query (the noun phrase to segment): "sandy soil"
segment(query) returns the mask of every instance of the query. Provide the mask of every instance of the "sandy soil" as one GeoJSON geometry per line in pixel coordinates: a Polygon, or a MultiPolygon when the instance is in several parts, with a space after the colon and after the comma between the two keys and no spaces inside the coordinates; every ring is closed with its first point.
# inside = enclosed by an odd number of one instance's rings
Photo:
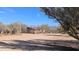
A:
{"type": "Polygon", "coordinates": [[[0,51],[14,51],[19,50],[17,51],[21,50],[19,51],[28,50],[53,50],[54,49],[55,50],[60,48],[56,47],[50,46],[47,45],[52,45],[56,44],[60,45],[64,46],[62,45],[71,46],[75,48],[79,47],[79,44],[72,44],[75,43],[70,41],[75,41],[77,40],[71,37],[66,34],[59,34],[61,33],[55,34],[26,34],[22,33],[24,34],[9,35],[0,35],[0,51]],[[64,44],[64,40],[67,41],[69,42],[67,43],[66,41],[64,44]],[[77,47],[76,45],[77,45],[78,45],[77,47]],[[58,41],[55,41],[56,40],[58,41]]]}
{"type": "Polygon", "coordinates": [[[45,40],[43,39],[48,40],[75,40],[75,39],[71,37],[66,34],[61,34],[57,33],[59,34],[22,34],[10,35],[0,35],[0,41],[7,40],[31,40],[42,39],[45,40]]]}

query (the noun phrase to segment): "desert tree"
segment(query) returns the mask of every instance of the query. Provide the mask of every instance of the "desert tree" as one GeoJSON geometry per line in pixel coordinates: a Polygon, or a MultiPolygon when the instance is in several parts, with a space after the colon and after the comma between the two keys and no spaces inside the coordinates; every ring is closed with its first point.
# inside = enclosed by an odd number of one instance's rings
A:
{"type": "Polygon", "coordinates": [[[59,33],[59,29],[58,31],[59,27],[60,26],[50,26],[49,28],[49,32],[52,33],[59,33]]]}
{"type": "Polygon", "coordinates": [[[21,31],[22,33],[26,33],[27,31],[27,25],[26,24],[22,24],[21,22],[21,31]]]}
{"type": "Polygon", "coordinates": [[[4,33],[4,32],[6,29],[5,23],[4,25],[1,21],[0,23],[0,33],[4,33]]]}
{"type": "Polygon", "coordinates": [[[48,24],[43,24],[39,26],[40,30],[43,30],[41,31],[45,33],[49,31],[49,27],[48,24]]]}
{"type": "Polygon", "coordinates": [[[22,33],[26,33],[27,31],[27,25],[20,22],[16,22],[9,24],[3,24],[1,21],[0,23],[0,33],[9,34],[11,34],[22,33]]]}
{"type": "Polygon", "coordinates": [[[41,9],[45,14],[49,16],[49,18],[53,18],[51,19],[55,18],[56,20],[57,21],[58,21],[66,33],[67,33],[71,36],[79,40],[78,31],[79,33],[79,8],[77,7],[42,7],[41,9]]]}
{"type": "Polygon", "coordinates": [[[21,23],[17,22],[15,22],[13,23],[8,25],[8,26],[10,29],[12,34],[19,33],[21,33],[21,23]]]}
{"type": "Polygon", "coordinates": [[[58,33],[66,34],[66,33],[60,24],[57,28],[58,33]]]}

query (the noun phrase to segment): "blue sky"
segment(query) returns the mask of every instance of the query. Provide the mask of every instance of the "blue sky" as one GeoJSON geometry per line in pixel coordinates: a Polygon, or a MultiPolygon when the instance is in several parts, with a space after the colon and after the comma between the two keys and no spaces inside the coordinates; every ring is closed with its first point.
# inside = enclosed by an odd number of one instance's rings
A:
{"type": "Polygon", "coordinates": [[[52,19],[49,19],[48,16],[47,16],[42,12],[41,11],[39,8],[33,7],[0,7],[0,22],[5,23],[3,24],[8,24],[16,22],[20,22],[30,26],[32,25],[35,26],[43,24],[48,24],[50,26],[58,26],[58,23],[52,19]]]}

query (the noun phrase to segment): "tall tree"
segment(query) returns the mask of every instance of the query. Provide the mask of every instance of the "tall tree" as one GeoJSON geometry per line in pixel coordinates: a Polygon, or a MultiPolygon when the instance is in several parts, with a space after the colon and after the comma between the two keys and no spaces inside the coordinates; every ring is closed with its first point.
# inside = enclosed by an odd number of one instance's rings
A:
{"type": "Polygon", "coordinates": [[[71,36],[79,40],[79,34],[78,36],[79,28],[79,8],[77,7],[42,7],[41,10],[47,15],[51,18],[55,18],[56,20],[57,21],[58,21],[64,30],[66,32],[71,36]]]}

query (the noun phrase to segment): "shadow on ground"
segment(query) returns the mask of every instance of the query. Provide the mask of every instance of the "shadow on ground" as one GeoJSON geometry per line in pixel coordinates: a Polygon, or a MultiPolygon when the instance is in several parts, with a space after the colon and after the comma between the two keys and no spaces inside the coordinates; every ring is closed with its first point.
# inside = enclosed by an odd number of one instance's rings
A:
{"type": "Polygon", "coordinates": [[[69,35],[65,35],[57,34],[59,35],[55,34],[48,34],[45,36],[60,36],[65,37],[69,37],[69,35]]]}
{"type": "Polygon", "coordinates": [[[37,51],[41,50],[45,51],[43,50],[52,51],[79,51],[79,42],[77,41],[68,41],[54,40],[45,40],[39,39],[36,39],[32,40],[25,41],[21,40],[14,40],[8,43],[4,42],[0,42],[0,48],[5,48],[6,51],[6,48],[13,49],[20,49],[26,51],[32,51],[39,50],[37,51]]]}

